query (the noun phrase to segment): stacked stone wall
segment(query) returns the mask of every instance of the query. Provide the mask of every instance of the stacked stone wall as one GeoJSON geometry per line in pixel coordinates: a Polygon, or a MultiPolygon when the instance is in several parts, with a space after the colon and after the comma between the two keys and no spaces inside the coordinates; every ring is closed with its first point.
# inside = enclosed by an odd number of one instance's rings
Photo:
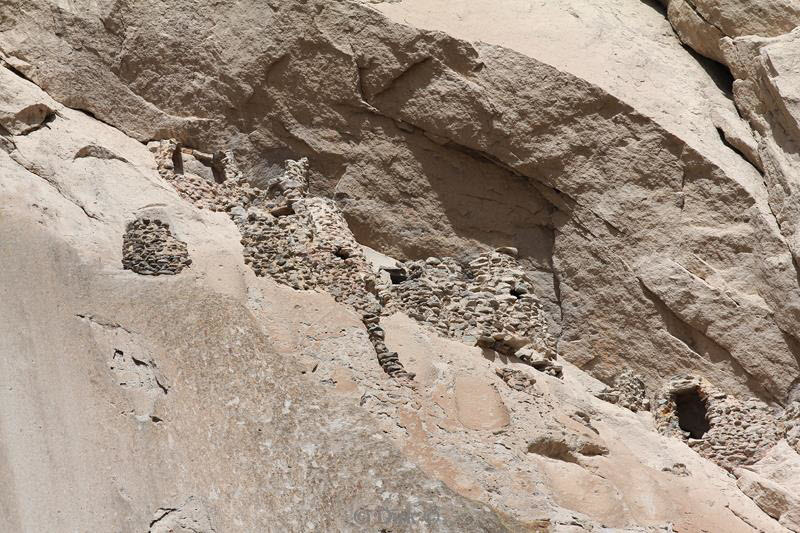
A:
{"type": "Polygon", "coordinates": [[[784,426],[771,410],[756,399],[741,400],[720,391],[706,380],[690,376],[671,379],[657,397],[655,417],[657,427],[662,433],[680,438],[701,455],[706,458],[731,471],[736,467],[755,463],[765,455],[784,435],[784,426]],[[704,403],[709,430],[700,438],[693,438],[685,431],[681,429],[675,399],[677,394],[695,391],[704,403]]]}
{"type": "Polygon", "coordinates": [[[386,347],[380,317],[400,310],[446,337],[518,357],[538,370],[560,377],[562,368],[552,362],[556,357],[555,341],[548,331],[548,322],[540,302],[532,292],[532,284],[516,258],[516,250],[507,248],[481,254],[464,265],[452,258],[429,258],[424,261],[408,261],[389,274],[397,283],[383,281],[373,270],[334,201],[308,195],[307,160],[286,161],[284,172],[266,181],[261,189],[251,186],[236,169],[230,156],[205,154],[181,147],[174,140],[150,143],[162,177],[173,185],[179,194],[199,208],[227,212],[240,231],[245,263],[259,276],[269,276],[278,282],[300,290],[323,290],[358,312],[368,332],[380,364],[389,375],[399,378],[414,377],[404,370],[397,354],[386,347]],[[195,169],[198,161],[214,165],[213,180],[185,171],[182,157],[193,157],[195,169]]]}
{"type": "Polygon", "coordinates": [[[140,218],[128,224],[123,239],[123,268],[144,275],[176,275],[191,264],[186,244],[173,236],[167,223],[147,218],[140,218]]]}

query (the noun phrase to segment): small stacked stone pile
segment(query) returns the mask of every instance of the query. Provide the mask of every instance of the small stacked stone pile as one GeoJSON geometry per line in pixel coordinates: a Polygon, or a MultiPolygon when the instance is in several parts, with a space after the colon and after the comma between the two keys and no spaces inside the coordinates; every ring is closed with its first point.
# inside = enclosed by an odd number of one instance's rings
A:
{"type": "Polygon", "coordinates": [[[495,372],[507,385],[513,389],[530,394],[535,394],[535,389],[534,387],[535,381],[534,377],[520,370],[505,367],[501,368],[497,368],[495,372]]]}
{"type": "Polygon", "coordinates": [[[655,417],[657,427],[661,433],[680,438],[701,455],[730,471],[739,466],[753,464],[762,458],[770,448],[782,438],[784,431],[783,426],[770,410],[756,400],[741,401],[718,390],[706,380],[689,376],[673,378],[657,397],[655,417]],[[697,439],[693,438],[680,428],[675,399],[676,395],[689,390],[695,390],[705,403],[709,428],[702,438],[697,439]]]}
{"type": "Polygon", "coordinates": [[[561,367],[553,363],[556,357],[555,341],[548,331],[548,323],[540,302],[532,293],[532,284],[516,259],[516,249],[502,248],[491,252],[483,253],[464,266],[453,258],[429,258],[423,261],[407,261],[401,268],[389,272],[393,282],[380,287],[379,295],[388,312],[399,310],[432,327],[442,335],[509,355],[515,355],[527,363],[542,371],[560,377],[562,373],[561,367]]]}
{"type": "Polygon", "coordinates": [[[629,370],[625,370],[615,378],[614,387],[607,387],[601,392],[597,394],[597,397],[605,401],[619,405],[634,412],[641,411],[649,411],[650,407],[650,401],[646,395],[646,388],[641,378],[629,370]]]}
{"type": "Polygon", "coordinates": [[[399,355],[395,352],[389,351],[385,344],[385,333],[379,322],[380,316],[373,314],[366,314],[361,318],[368,332],[370,340],[376,352],[379,363],[385,372],[392,377],[397,378],[413,379],[415,377],[413,373],[407,372],[399,361],[399,355]]]}
{"type": "Polygon", "coordinates": [[[123,239],[123,268],[144,275],[175,275],[191,264],[186,244],[173,236],[167,224],[158,220],[153,220],[146,218],[140,218],[128,224],[123,239]]]}
{"type": "Polygon", "coordinates": [[[800,454],[800,401],[794,401],[787,406],[782,415],[781,420],[785,427],[785,437],[788,443],[800,454]]]}

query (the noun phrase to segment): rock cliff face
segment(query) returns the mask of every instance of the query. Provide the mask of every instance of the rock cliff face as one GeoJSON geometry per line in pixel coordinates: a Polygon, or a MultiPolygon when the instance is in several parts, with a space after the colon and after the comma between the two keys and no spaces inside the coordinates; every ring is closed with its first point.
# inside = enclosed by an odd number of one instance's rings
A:
{"type": "Polygon", "coordinates": [[[0,518],[9,531],[601,531],[800,531],[800,384],[800,212],[795,191],[800,187],[800,9],[790,1],[560,0],[555,2],[407,0],[377,4],[349,1],[0,1],[0,476],[0,518]]]}

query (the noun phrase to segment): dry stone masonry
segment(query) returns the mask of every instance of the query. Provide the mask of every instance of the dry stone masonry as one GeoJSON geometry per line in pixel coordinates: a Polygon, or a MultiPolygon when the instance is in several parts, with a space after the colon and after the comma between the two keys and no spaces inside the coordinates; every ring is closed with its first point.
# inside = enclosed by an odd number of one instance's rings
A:
{"type": "Polygon", "coordinates": [[[369,338],[376,352],[379,363],[386,373],[395,378],[404,378],[413,379],[415,375],[405,370],[400,362],[398,353],[389,350],[385,344],[385,333],[383,329],[380,325],[380,316],[372,314],[366,314],[361,318],[368,332],[369,338]]]}
{"type": "Polygon", "coordinates": [[[0,197],[3,199],[1,291],[8,306],[0,309],[8,371],[0,374],[6,432],[0,452],[15,467],[0,492],[5,531],[112,530],[115,519],[139,531],[800,531],[800,289],[793,260],[799,255],[800,18],[785,16],[798,0],[660,0],[685,43],[731,68],[701,64],[673,39],[653,2],[545,1],[525,14],[507,4],[478,0],[455,8],[444,0],[375,4],[401,27],[356,2],[276,1],[265,17],[263,2],[51,2],[10,0],[0,26],[0,197]],[[420,524],[364,522],[363,511],[406,515],[409,505],[436,510],[420,524]],[[146,275],[175,274],[190,264],[192,275],[140,284],[134,275],[106,276],[122,245],[125,267],[146,275]],[[153,160],[141,141],[170,135],[193,142],[204,150],[159,141],[150,144],[163,179],[153,179],[153,160]],[[326,179],[309,183],[308,160],[273,164],[290,151],[310,159],[326,179]],[[557,347],[543,308],[560,307],[557,347]],[[98,489],[88,496],[70,492],[76,477],[98,489]],[[560,382],[556,353],[575,364],[560,382]],[[75,453],[97,468],[72,472],[75,453]],[[598,65],[573,52],[593,45],[598,65]],[[398,262],[357,242],[413,260],[398,262]],[[158,367],[178,377],[172,390],[158,367]],[[138,213],[120,223],[114,213],[138,213]]]}
{"type": "Polygon", "coordinates": [[[662,433],[675,436],[683,440],[698,453],[728,470],[732,470],[738,466],[753,464],[764,456],[783,436],[783,426],[770,410],[757,400],[741,400],[721,392],[706,380],[690,376],[671,379],[657,397],[655,417],[657,426],[662,433]]]}
{"type": "Polygon", "coordinates": [[[539,370],[561,378],[561,366],[554,363],[556,356],[555,339],[548,333],[548,322],[540,302],[532,292],[532,283],[518,263],[516,248],[502,248],[481,254],[467,263],[448,257],[406,262],[387,269],[382,277],[373,272],[360,245],[355,239],[334,200],[308,195],[308,160],[286,161],[284,172],[266,180],[257,189],[244,179],[229,155],[213,156],[182,147],[173,140],[153,142],[149,145],[159,164],[159,172],[182,196],[201,208],[227,212],[240,230],[245,262],[259,276],[266,276],[299,290],[323,290],[360,313],[382,368],[393,378],[410,378],[414,376],[404,370],[397,353],[386,348],[380,317],[400,310],[444,336],[516,357],[539,370]],[[214,172],[203,177],[188,171],[184,158],[208,165],[214,165],[214,172]]]}
{"type": "Polygon", "coordinates": [[[130,270],[142,275],[173,275],[179,273],[191,264],[186,244],[172,235],[168,224],[158,220],[152,220],[148,218],[140,218],[128,224],[123,239],[123,268],[130,270]]]}
{"type": "Polygon", "coordinates": [[[181,195],[198,207],[228,213],[240,231],[245,261],[258,276],[269,276],[278,282],[299,290],[324,290],[340,302],[350,306],[361,314],[381,366],[391,377],[412,379],[413,375],[404,370],[397,353],[389,351],[384,344],[384,334],[379,322],[381,307],[376,295],[377,278],[371,270],[361,247],[355,240],[333,200],[308,196],[307,159],[286,161],[284,172],[266,181],[263,188],[253,188],[235,169],[231,157],[217,157],[218,166],[213,180],[186,171],[183,157],[190,156],[202,162],[208,162],[209,156],[198,157],[196,151],[180,147],[174,140],[151,142],[150,150],[155,154],[161,176],[172,184],[181,195]]]}
{"type": "Polygon", "coordinates": [[[786,408],[781,418],[781,420],[785,426],[785,437],[788,443],[800,454],[800,401],[794,401],[786,408]]]}
{"type": "MultiPolygon", "coordinates": [[[[264,188],[254,188],[229,166],[219,164],[233,159],[217,157],[217,173],[203,177],[184,171],[183,156],[202,161],[210,160],[171,141],[153,144],[162,174],[182,195],[200,207],[228,213],[241,232],[245,261],[258,276],[268,276],[297,290],[323,290],[359,312],[381,367],[391,377],[407,381],[415,377],[404,369],[397,353],[387,348],[380,318],[400,310],[446,337],[517,358],[541,371],[561,378],[562,368],[555,363],[556,348],[542,304],[532,292],[532,283],[519,263],[514,248],[498,248],[463,262],[450,256],[400,262],[376,275],[333,200],[308,196],[307,160],[287,161],[284,172],[266,181],[264,188]],[[228,178],[219,183],[215,177],[224,173],[228,178]]],[[[756,462],[783,436],[783,424],[759,401],[741,401],[720,392],[704,380],[691,377],[671,380],[657,398],[656,419],[661,432],[679,437],[700,454],[727,469],[756,462]]],[[[651,409],[643,380],[631,371],[624,371],[597,397],[636,412],[651,409]]],[[[502,368],[496,372],[510,388],[534,395],[535,378],[517,370],[502,368]]],[[[784,415],[792,444],[798,446],[797,408],[791,406],[784,415]]],[[[152,226],[168,234],[168,227],[156,221],[152,226]]]]}
{"type": "Polygon", "coordinates": [[[464,265],[453,258],[430,257],[423,261],[408,261],[394,269],[387,269],[391,281],[380,286],[379,294],[388,312],[400,310],[421,322],[430,326],[442,335],[509,355],[514,355],[537,369],[557,376],[561,376],[561,367],[553,363],[557,354],[555,340],[548,330],[548,322],[540,301],[532,292],[532,284],[516,259],[517,251],[511,247],[481,254],[464,265]]]}
{"type": "Polygon", "coordinates": [[[153,152],[158,163],[158,170],[161,177],[170,182],[180,195],[199,208],[225,212],[237,206],[248,205],[260,195],[258,191],[241,178],[241,174],[233,163],[228,163],[228,157],[221,154],[211,156],[182,146],[174,140],[164,140],[148,143],[148,149],[153,152]],[[210,174],[205,177],[189,171],[207,168],[210,174]],[[213,167],[205,167],[204,163],[210,160],[216,160],[213,167]],[[184,157],[195,162],[192,166],[184,163],[184,157]],[[219,180],[212,179],[215,173],[219,180]]]}

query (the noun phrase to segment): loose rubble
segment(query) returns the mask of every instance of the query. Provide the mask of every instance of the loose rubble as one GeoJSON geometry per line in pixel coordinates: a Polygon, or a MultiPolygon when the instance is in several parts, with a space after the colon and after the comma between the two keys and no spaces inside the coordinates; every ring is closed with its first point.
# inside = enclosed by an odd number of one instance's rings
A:
{"type": "Polygon", "coordinates": [[[619,405],[634,412],[650,410],[650,401],[646,395],[646,388],[642,379],[630,370],[626,370],[617,376],[612,387],[607,387],[595,396],[605,401],[619,405]]]}
{"type": "Polygon", "coordinates": [[[785,409],[781,417],[781,420],[785,427],[785,437],[790,446],[791,446],[800,454],[800,401],[794,401],[785,409]]]}
{"type": "Polygon", "coordinates": [[[158,220],[153,220],[146,218],[140,218],[128,224],[123,239],[123,268],[144,275],[176,275],[191,264],[186,244],[172,235],[168,224],[158,220]]]}
{"type": "Polygon", "coordinates": [[[496,374],[512,389],[530,394],[534,394],[535,390],[534,386],[536,381],[534,377],[522,371],[504,367],[495,370],[496,374]]]}

